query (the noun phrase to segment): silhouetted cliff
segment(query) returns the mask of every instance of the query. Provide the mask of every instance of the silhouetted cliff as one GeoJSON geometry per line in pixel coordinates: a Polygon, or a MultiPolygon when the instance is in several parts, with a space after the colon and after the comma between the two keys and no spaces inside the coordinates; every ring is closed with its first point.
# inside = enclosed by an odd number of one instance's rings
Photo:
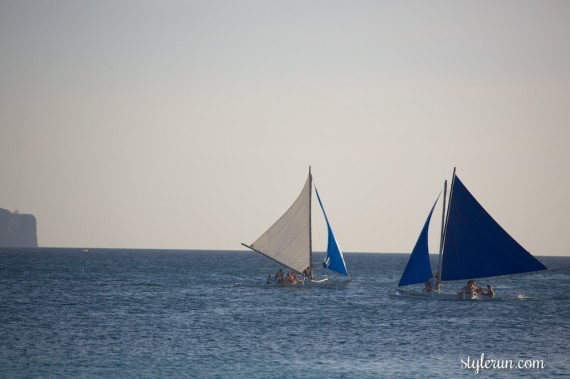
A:
{"type": "Polygon", "coordinates": [[[5,209],[0,208],[0,247],[38,247],[37,240],[36,220],[35,216],[27,214],[19,214],[17,211],[13,213],[5,209]]]}

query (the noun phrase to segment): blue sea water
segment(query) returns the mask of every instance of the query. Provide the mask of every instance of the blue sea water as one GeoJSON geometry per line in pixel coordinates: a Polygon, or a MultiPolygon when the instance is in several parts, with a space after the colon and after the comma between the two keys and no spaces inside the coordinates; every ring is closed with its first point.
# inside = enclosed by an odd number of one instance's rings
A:
{"type": "MultiPolygon", "coordinates": [[[[397,296],[394,289],[409,257],[404,254],[344,254],[353,280],[343,288],[286,288],[265,286],[263,277],[279,268],[274,262],[251,252],[81,249],[0,249],[0,378],[413,378],[442,377],[454,378],[565,377],[570,376],[570,269],[493,279],[498,298],[494,301],[460,301],[416,300],[397,296]],[[517,361],[531,359],[544,361],[543,369],[481,369],[477,375],[473,368],[462,367],[462,360],[480,360],[481,354],[490,359],[517,361]]],[[[570,267],[570,257],[540,257],[549,268],[570,267]]],[[[463,283],[449,284],[459,288],[463,283]]]]}

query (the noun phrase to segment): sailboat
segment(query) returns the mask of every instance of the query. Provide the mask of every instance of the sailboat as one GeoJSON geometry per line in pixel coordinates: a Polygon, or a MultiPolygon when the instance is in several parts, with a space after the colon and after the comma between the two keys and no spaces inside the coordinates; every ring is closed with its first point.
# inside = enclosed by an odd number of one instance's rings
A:
{"type": "Polygon", "coordinates": [[[457,293],[445,294],[439,291],[440,282],[467,280],[474,283],[474,279],[504,276],[546,270],[547,268],[526,250],[505,231],[479,203],[458,177],[454,167],[447,213],[445,209],[446,205],[447,180],[444,184],[444,193],[441,236],[437,269],[434,276],[430,265],[428,245],[428,232],[431,218],[436,204],[439,199],[439,195],[430,211],[398,285],[398,294],[417,297],[429,297],[455,299],[491,299],[493,295],[483,293],[467,286],[457,293]],[[427,283],[423,292],[410,291],[401,287],[420,283],[427,283]]]}
{"type": "MultiPolygon", "coordinates": [[[[299,283],[300,285],[325,284],[329,282],[328,276],[317,280],[314,276],[312,241],[311,212],[313,180],[310,167],[309,173],[301,193],[287,211],[265,232],[254,242],[250,245],[242,243],[242,245],[262,255],[299,274],[303,275],[303,279],[299,283]]],[[[315,192],[327,226],[328,235],[327,254],[321,266],[350,279],[344,258],[329,222],[316,187],[314,186],[315,192]]]]}

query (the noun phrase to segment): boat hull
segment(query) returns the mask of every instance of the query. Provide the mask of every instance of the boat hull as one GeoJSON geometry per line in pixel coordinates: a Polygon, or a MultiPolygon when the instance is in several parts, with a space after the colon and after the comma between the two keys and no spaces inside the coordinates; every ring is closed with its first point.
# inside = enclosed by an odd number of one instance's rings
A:
{"type": "Polygon", "coordinates": [[[454,300],[491,300],[494,298],[487,296],[483,295],[470,291],[461,291],[455,294],[451,293],[426,292],[422,292],[397,288],[396,291],[399,296],[422,299],[454,300]]]}
{"type": "Polygon", "coordinates": [[[457,293],[458,297],[464,300],[488,300],[492,299],[491,297],[469,290],[464,290],[457,293]]]}
{"type": "Polygon", "coordinates": [[[289,283],[281,282],[277,283],[273,282],[271,283],[266,283],[267,286],[284,287],[328,287],[341,288],[345,286],[351,280],[332,280],[327,277],[322,279],[314,279],[304,278],[303,280],[296,283],[289,283]]]}

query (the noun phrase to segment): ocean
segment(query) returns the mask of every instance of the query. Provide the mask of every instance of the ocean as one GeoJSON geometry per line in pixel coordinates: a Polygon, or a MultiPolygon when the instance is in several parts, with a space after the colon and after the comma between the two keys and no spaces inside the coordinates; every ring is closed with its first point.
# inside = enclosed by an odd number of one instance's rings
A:
{"type": "MultiPolygon", "coordinates": [[[[412,299],[397,296],[395,288],[409,256],[405,254],[378,254],[346,253],[345,258],[352,280],[344,287],[283,288],[265,285],[265,276],[278,270],[278,264],[252,252],[234,251],[184,251],[109,249],[0,249],[0,378],[428,378],[570,377],[570,269],[484,280],[480,284],[492,283],[498,296],[495,301],[455,301],[412,299]]],[[[570,267],[570,257],[538,257],[550,268],[570,267]]],[[[459,289],[464,283],[452,283],[445,286],[459,289]]]]}

